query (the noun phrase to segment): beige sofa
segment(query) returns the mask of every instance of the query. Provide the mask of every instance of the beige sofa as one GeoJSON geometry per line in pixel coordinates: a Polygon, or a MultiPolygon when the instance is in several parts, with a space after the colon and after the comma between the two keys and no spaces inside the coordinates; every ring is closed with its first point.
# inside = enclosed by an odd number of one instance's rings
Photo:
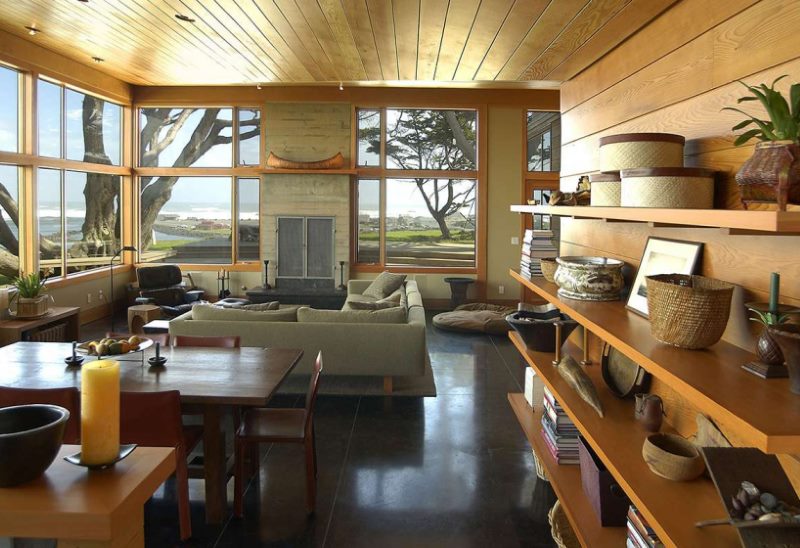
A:
{"type": "Polygon", "coordinates": [[[415,281],[408,281],[399,291],[407,310],[351,310],[348,303],[354,300],[373,300],[361,294],[369,284],[370,280],[351,280],[348,285],[348,299],[341,311],[291,307],[283,307],[279,310],[260,312],[204,307],[197,312],[198,320],[190,311],[169,322],[170,335],[213,336],[239,336],[242,346],[302,348],[305,353],[295,372],[309,374],[318,351],[323,353],[326,375],[380,376],[384,378],[384,389],[390,392],[393,376],[420,376],[424,374],[428,356],[425,338],[426,319],[422,299],[415,281]]]}

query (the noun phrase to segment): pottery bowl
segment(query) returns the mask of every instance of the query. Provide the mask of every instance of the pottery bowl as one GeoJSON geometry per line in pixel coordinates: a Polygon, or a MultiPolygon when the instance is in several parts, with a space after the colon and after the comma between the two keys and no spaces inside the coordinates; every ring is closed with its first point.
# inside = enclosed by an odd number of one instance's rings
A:
{"type": "Polygon", "coordinates": [[[578,300],[607,301],[619,300],[621,291],[624,285],[622,270],[624,262],[610,258],[600,257],[568,256],[555,259],[559,265],[555,275],[555,282],[559,287],[558,296],[578,300]]]}
{"type": "Polygon", "coordinates": [[[652,472],[663,478],[675,481],[690,481],[700,476],[705,469],[705,463],[699,451],[691,442],[677,435],[660,433],[656,433],[647,437],[642,448],[642,456],[652,472]]]}
{"type": "Polygon", "coordinates": [[[547,281],[551,283],[555,283],[555,273],[559,265],[556,261],[556,258],[548,257],[550,258],[540,258],[540,266],[542,275],[547,281]]]}
{"type": "Polygon", "coordinates": [[[62,444],[63,435],[70,412],[66,409],[55,405],[33,404],[1,408],[0,413],[0,487],[7,487],[21,484],[36,479],[48,468],[55,458],[62,444]]]}
{"type": "Polygon", "coordinates": [[[508,323],[521,337],[529,349],[541,352],[554,352],[556,347],[555,335],[557,322],[562,324],[559,346],[563,344],[578,324],[551,304],[547,305],[536,306],[531,310],[520,311],[507,315],[505,319],[508,323]]]}

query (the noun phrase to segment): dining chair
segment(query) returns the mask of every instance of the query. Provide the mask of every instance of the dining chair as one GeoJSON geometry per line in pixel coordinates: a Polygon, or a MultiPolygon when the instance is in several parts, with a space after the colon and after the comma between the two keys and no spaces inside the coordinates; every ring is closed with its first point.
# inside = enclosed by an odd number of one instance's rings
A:
{"type": "Polygon", "coordinates": [[[176,460],[176,467],[175,471],[179,513],[180,533],[181,541],[190,538],[192,534],[189,501],[187,457],[202,438],[202,427],[198,425],[186,426],[182,425],[180,397],[179,390],[158,392],[120,392],[120,443],[135,443],[143,446],[175,448],[176,460]]]}
{"type": "Polygon", "coordinates": [[[0,407],[34,404],[48,404],[61,406],[68,410],[70,415],[66,425],[62,441],[67,444],[80,444],[80,395],[78,389],[74,387],[39,389],[30,389],[7,387],[0,387],[0,407]]]}
{"type": "MultiPolygon", "coordinates": [[[[316,499],[317,465],[314,423],[314,411],[321,373],[323,368],[322,353],[317,356],[310,380],[304,408],[260,408],[248,410],[243,416],[242,423],[235,436],[234,499],[234,515],[241,518],[243,514],[243,488],[245,472],[245,457],[252,448],[257,449],[259,443],[296,443],[304,445],[306,474],[306,506],[309,514],[314,512],[316,499]]],[[[252,465],[254,474],[258,475],[258,460],[256,457],[252,465]]],[[[251,455],[258,452],[252,450],[251,455]]]]}
{"type": "Polygon", "coordinates": [[[215,336],[211,337],[180,335],[174,335],[172,339],[173,346],[180,347],[203,347],[226,348],[240,348],[240,336],[215,336]]]}
{"type": "MultiPolygon", "coordinates": [[[[167,333],[155,333],[149,334],[136,334],[137,336],[147,338],[153,340],[154,343],[158,342],[163,347],[169,347],[170,335],[167,333]]],[[[135,334],[116,332],[106,332],[106,337],[116,339],[129,338],[135,334]]]]}

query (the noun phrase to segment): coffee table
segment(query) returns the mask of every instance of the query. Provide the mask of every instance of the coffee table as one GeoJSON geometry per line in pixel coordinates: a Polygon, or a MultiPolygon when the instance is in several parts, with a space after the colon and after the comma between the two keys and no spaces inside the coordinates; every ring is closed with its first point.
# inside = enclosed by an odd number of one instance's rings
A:
{"type": "Polygon", "coordinates": [[[149,322],[142,327],[144,334],[153,333],[169,333],[169,320],[154,320],[149,322]]]}

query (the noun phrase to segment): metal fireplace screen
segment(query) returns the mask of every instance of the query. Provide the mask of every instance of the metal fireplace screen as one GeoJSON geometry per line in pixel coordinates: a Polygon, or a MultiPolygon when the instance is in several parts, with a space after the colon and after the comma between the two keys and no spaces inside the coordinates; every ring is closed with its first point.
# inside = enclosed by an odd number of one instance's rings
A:
{"type": "Polygon", "coordinates": [[[277,272],[278,277],[291,278],[319,278],[332,279],[334,275],[334,240],[335,236],[334,221],[333,217],[277,217],[277,255],[278,259],[277,272]]]}

